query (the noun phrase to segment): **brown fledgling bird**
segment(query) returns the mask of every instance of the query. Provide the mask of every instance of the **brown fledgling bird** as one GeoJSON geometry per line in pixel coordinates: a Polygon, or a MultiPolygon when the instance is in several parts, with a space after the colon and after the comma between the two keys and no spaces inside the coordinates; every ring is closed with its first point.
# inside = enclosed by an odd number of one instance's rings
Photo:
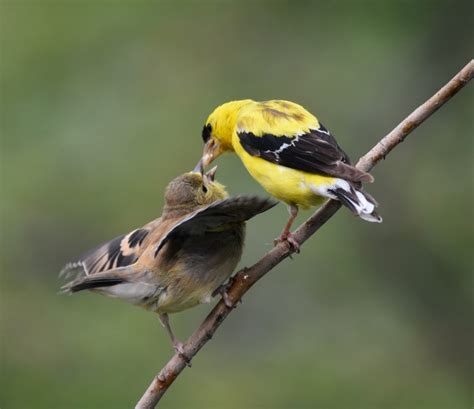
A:
{"type": "Polygon", "coordinates": [[[90,290],[111,297],[121,299],[159,314],[160,321],[166,329],[177,352],[183,354],[182,343],[174,336],[169,323],[168,314],[178,312],[201,303],[208,303],[217,292],[221,294],[229,307],[224,284],[230,277],[242,255],[245,235],[245,221],[275,206],[276,202],[270,199],[251,196],[229,197],[224,186],[214,180],[215,169],[205,174],[194,171],[175,178],[166,188],[164,208],[161,217],[127,234],[118,237],[90,251],[64,267],[61,274],[77,273],[76,278],[62,287],[63,292],[72,293],[84,290],[90,290]]]}

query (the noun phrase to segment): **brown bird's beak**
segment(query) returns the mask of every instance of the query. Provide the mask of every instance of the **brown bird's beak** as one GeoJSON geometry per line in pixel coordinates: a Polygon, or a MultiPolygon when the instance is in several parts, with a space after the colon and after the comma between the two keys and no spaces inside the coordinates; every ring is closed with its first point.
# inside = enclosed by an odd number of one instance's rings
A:
{"type": "Polygon", "coordinates": [[[210,184],[214,182],[217,166],[215,166],[208,172],[203,174],[203,183],[206,187],[210,184]]]}
{"type": "Polygon", "coordinates": [[[205,175],[209,181],[210,180],[212,183],[215,179],[215,175],[217,170],[217,166],[214,166],[211,170],[206,173],[205,175]]]}

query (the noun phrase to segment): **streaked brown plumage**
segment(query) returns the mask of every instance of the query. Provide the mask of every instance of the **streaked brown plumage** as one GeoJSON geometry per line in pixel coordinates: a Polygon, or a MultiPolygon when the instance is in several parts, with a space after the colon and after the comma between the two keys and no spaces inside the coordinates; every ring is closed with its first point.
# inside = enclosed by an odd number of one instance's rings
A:
{"type": "Polygon", "coordinates": [[[76,261],[66,265],[61,273],[69,275],[78,271],[76,278],[62,287],[63,292],[72,293],[87,289],[110,297],[119,298],[157,313],[168,332],[177,351],[181,352],[181,343],[174,337],[168,322],[168,313],[178,312],[201,303],[209,302],[214,294],[231,275],[242,255],[245,232],[245,221],[274,206],[277,202],[252,196],[240,196],[229,198],[224,186],[214,181],[215,170],[203,175],[198,172],[190,172],[176,178],[168,185],[165,195],[165,205],[161,217],[136,230],[112,240],[87,253],[76,261]]]}

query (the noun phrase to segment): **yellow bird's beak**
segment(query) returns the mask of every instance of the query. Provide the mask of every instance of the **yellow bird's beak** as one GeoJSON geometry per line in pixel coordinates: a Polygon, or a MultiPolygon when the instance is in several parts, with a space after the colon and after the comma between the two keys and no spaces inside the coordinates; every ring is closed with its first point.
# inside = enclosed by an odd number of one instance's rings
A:
{"type": "Polygon", "coordinates": [[[202,176],[204,172],[203,159],[201,158],[193,170],[193,172],[198,173],[200,173],[202,176]]]}
{"type": "Polygon", "coordinates": [[[218,143],[213,139],[211,139],[205,144],[202,159],[202,164],[203,168],[205,168],[215,159],[222,153],[222,151],[219,143],[218,143]]]}

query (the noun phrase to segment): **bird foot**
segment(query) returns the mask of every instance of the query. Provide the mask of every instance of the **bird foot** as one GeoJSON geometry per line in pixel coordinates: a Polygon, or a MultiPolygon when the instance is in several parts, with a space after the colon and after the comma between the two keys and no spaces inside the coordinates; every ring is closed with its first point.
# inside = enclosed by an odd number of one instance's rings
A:
{"type": "Polygon", "coordinates": [[[227,308],[236,308],[236,306],[230,299],[227,291],[232,283],[233,282],[233,278],[231,277],[227,283],[221,285],[213,292],[212,296],[217,296],[215,295],[220,294],[227,308]]]}
{"type": "Polygon", "coordinates": [[[291,232],[283,232],[278,238],[274,240],[274,244],[275,246],[279,244],[279,243],[286,242],[291,250],[295,252],[296,253],[300,253],[300,245],[291,232]]]}
{"type": "Polygon", "coordinates": [[[182,357],[188,367],[191,367],[191,359],[185,354],[184,349],[184,344],[180,341],[176,340],[173,342],[173,346],[175,351],[178,355],[182,357]]]}

